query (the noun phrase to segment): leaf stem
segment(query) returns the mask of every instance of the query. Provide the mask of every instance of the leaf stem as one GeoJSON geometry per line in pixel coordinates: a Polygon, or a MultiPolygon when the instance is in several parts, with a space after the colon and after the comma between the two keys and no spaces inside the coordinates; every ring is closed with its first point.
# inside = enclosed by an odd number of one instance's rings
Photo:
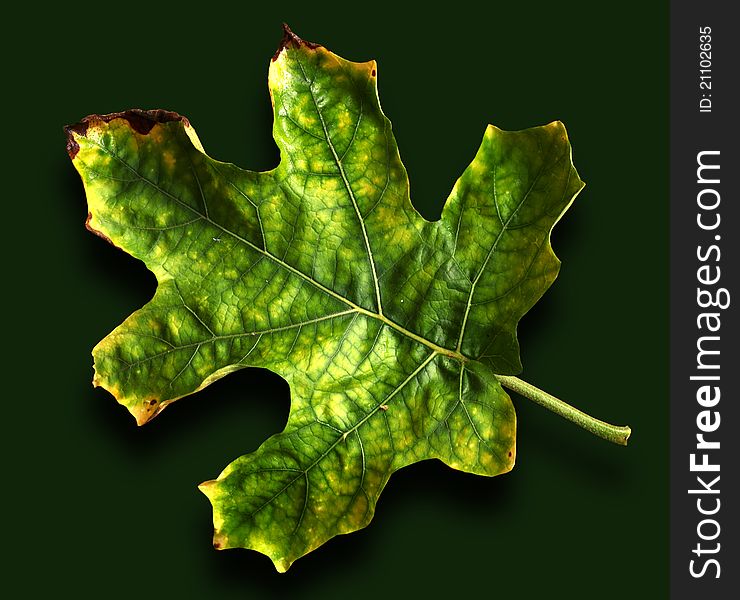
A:
{"type": "Polygon", "coordinates": [[[514,376],[495,375],[502,385],[537,403],[564,418],[576,424],[595,435],[613,443],[626,446],[631,433],[630,426],[616,426],[597,419],[579,410],[557,398],[514,376]]]}

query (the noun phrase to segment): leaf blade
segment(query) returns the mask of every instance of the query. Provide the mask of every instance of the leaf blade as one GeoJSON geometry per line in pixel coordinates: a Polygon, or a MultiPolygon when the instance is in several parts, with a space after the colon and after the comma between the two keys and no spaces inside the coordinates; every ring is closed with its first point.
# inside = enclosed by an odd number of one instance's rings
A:
{"type": "Polygon", "coordinates": [[[426,222],[410,203],[408,179],[387,117],[379,107],[376,62],[354,63],[292,37],[270,63],[269,84],[275,114],[274,135],[282,156],[279,166],[264,173],[248,171],[209,158],[186,119],[172,113],[139,111],[92,117],[68,129],[70,154],[85,184],[90,210],[88,227],[145,262],[159,280],[154,298],[95,347],[95,383],[110,391],[143,425],[175,400],[198,391],[233,370],[249,366],[267,367],[289,381],[292,408],[285,430],[268,439],[257,451],[236,460],[217,478],[200,486],[213,503],[216,547],[249,547],[269,555],[279,571],[334,536],[367,526],[380,493],[394,471],[418,461],[436,458],[456,469],[491,476],[509,471],[514,465],[516,418],[511,401],[495,377],[521,369],[515,325],[554,280],[559,264],[549,244],[549,232],[583,186],[571,162],[568,139],[559,123],[516,133],[489,127],[475,159],[456,183],[438,222],[426,222]]]}

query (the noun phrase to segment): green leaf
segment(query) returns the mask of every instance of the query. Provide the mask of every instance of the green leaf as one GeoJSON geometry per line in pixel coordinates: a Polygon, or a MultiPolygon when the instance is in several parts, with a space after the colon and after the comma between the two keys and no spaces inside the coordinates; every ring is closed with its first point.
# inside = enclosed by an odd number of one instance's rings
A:
{"type": "Polygon", "coordinates": [[[156,295],[94,348],[95,384],[106,389],[143,425],[176,399],[194,393],[232,371],[249,366],[269,368],[290,384],[292,403],[287,427],[200,487],[213,503],[216,548],[245,547],[267,554],[280,571],[333,536],[366,527],[374,515],[377,500],[393,471],[433,457],[456,469],[490,477],[511,470],[515,459],[515,411],[497,377],[521,371],[516,325],[554,280],[560,265],[549,244],[550,231],[583,185],[572,164],[570,145],[561,122],[511,133],[489,125],[475,158],[456,183],[438,222],[426,222],[410,203],[408,179],[390,125],[378,103],[376,62],[350,63],[318,45],[306,43],[288,32],[269,69],[269,86],[274,107],[274,136],[282,156],[277,169],[255,173],[208,157],[186,118],[167,111],[134,111],[87,118],[68,129],[68,150],[84,182],[89,205],[88,228],[145,263],[158,279],[156,295]]]}

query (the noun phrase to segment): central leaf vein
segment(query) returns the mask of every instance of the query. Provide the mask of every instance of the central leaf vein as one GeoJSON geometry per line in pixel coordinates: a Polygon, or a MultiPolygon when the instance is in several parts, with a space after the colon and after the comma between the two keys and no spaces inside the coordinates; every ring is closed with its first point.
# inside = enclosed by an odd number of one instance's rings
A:
{"type": "MultiPolygon", "coordinates": [[[[497,247],[504,234],[508,231],[510,224],[526,201],[545,170],[548,161],[543,159],[537,174],[526,192],[516,206],[505,222],[502,221],[502,226],[477,273],[472,283],[469,294],[456,348],[457,353],[461,351],[469,314],[472,306],[476,287],[497,247]]],[[[494,201],[499,219],[501,218],[497,196],[494,193],[494,201]]],[[[550,153],[555,145],[554,140],[551,144],[548,154],[550,153]]],[[[495,175],[496,171],[494,169],[494,191],[495,189],[495,175]]]]}
{"type": "Polygon", "coordinates": [[[115,159],[142,181],[153,188],[159,193],[212,225],[223,233],[232,237],[241,243],[311,284],[322,291],[347,305],[357,312],[379,320],[393,329],[441,354],[445,355],[456,360],[464,362],[471,359],[459,351],[443,347],[409,330],[382,314],[370,311],[360,306],[338,293],[322,284],[265,249],[262,248],[205,215],[153,181],[146,177],[115,153],[98,142],[90,140],[106,154],[115,159]]]}
{"type": "MultiPolygon", "coordinates": [[[[327,145],[337,166],[361,228],[366,251],[368,256],[368,260],[372,271],[378,314],[383,315],[380,289],[373,255],[364,220],[361,213],[353,190],[348,179],[342,163],[342,159],[338,156],[327,127],[325,120],[315,96],[313,89],[312,83],[308,78],[300,61],[297,62],[307,85],[317,114],[321,123],[327,145]]],[[[345,156],[354,139],[354,135],[348,147],[345,151],[345,156]]]]}

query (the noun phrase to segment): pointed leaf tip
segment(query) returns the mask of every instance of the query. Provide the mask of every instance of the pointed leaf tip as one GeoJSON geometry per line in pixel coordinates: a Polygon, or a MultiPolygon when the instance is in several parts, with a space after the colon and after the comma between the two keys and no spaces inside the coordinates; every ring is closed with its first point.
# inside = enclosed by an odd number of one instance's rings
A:
{"type": "Polygon", "coordinates": [[[304,46],[310,49],[315,49],[321,47],[321,45],[316,43],[305,41],[293,32],[286,22],[282,22],[283,36],[280,41],[278,48],[272,58],[273,62],[277,60],[283,50],[291,46],[296,48],[304,46]]]}

